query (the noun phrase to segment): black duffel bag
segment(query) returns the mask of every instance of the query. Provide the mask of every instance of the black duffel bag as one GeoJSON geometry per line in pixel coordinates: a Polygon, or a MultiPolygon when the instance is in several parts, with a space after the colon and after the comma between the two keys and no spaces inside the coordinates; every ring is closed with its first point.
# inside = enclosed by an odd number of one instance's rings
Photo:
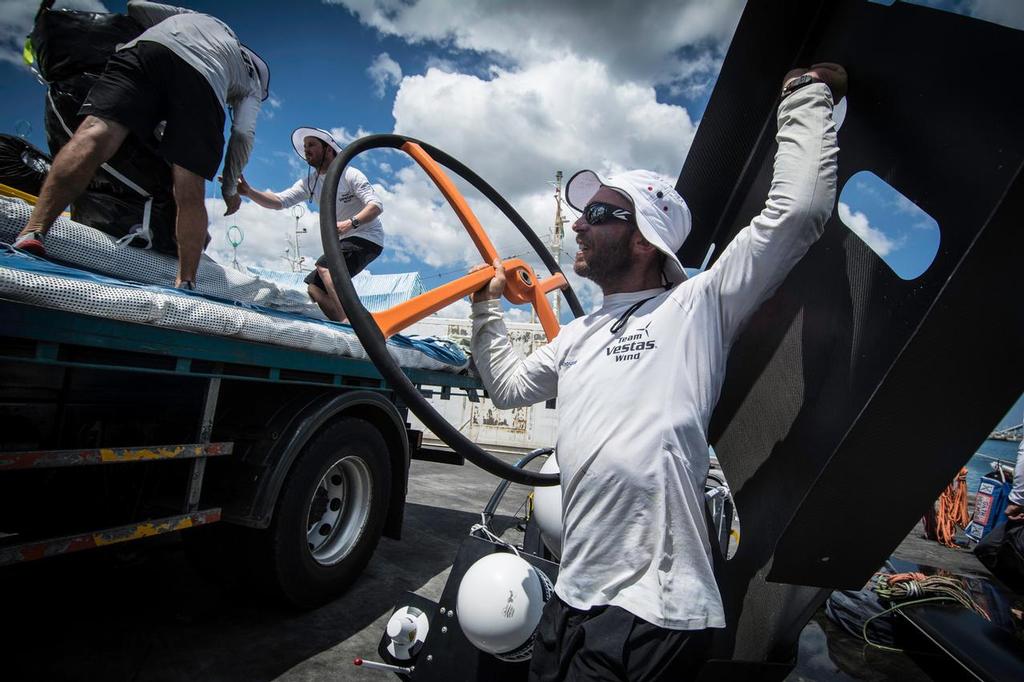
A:
{"type": "Polygon", "coordinates": [[[108,59],[118,46],[136,38],[143,32],[143,27],[135,19],[121,14],[52,9],[53,0],[43,2],[36,16],[33,30],[29,36],[37,70],[47,82],[59,81],[85,72],[101,73],[108,59]]]}
{"type": "MultiPolygon", "coordinates": [[[[137,37],[144,29],[133,19],[123,15],[51,9],[52,2],[43,2],[30,37],[39,72],[48,82],[44,125],[50,153],[55,156],[67,142],[82,120],[78,113],[84,100],[118,46],[137,37]]],[[[143,141],[130,134],[113,157],[99,169],[87,188],[71,205],[72,219],[118,238],[143,227],[149,205],[148,237],[150,246],[158,251],[176,255],[175,234],[176,207],[173,196],[173,180],[171,168],[154,149],[155,139],[143,141]]],[[[146,241],[139,239],[132,242],[135,246],[147,246],[146,241]]]]}

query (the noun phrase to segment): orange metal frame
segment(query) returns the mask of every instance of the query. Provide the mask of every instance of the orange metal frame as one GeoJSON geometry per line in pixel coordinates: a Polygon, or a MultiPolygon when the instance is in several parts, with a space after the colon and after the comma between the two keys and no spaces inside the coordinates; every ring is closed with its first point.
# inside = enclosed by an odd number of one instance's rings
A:
{"type": "MultiPolygon", "coordinates": [[[[462,277],[411,299],[390,309],[371,314],[386,338],[486,285],[494,275],[495,269],[492,265],[499,255],[466,200],[441,168],[421,146],[407,141],[401,148],[421,166],[451,205],[479,251],[485,266],[462,277]]],[[[545,294],[567,287],[564,275],[558,274],[539,280],[531,266],[517,257],[502,261],[506,274],[505,298],[515,304],[532,304],[549,341],[559,333],[560,325],[545,294]]]]}

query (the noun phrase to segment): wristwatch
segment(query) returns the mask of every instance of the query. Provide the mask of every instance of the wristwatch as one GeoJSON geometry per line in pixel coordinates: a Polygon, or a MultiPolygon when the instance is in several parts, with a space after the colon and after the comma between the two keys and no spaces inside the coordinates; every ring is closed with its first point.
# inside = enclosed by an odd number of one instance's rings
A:
{"type": "Polygon", "coordinates": [[[357,217],[352,217],[350,220],[351,228],[355,229],[359,227],[361,223],[360,222],[357,217]]]}
{"type": "Polygon", "coordinates": [[[781,98],[784,98],[801,88],[813,83],[822,82],[820,79],[810,74],[804,74],[791,79],[790,79],[784,86],[781,92],[781,98]]]}

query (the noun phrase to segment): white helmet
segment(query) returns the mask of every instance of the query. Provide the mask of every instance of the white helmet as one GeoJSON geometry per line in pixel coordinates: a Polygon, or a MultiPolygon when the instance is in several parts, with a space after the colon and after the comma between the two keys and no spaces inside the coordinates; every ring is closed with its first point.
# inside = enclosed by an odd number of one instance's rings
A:
{"type": "Polygon", "coordinates": [[[545,574],[514,554],[502,552],[482,557],[466,571],[459,586],[457,598],[457,616],[461,627],[468,640],[481,650],[494,655],[501,660],[515,662],[527,660],[531,656],[535,630],[540,620],[544,605],[550,598],[553,592],[552,584],[545,574]]]}
{"type": "MultiPolygon", "coordinates": [[[[562,514],[561,485],[553,486],[536,487],[534,491],[533,506],[533,517],[538,524],[543,542],[551,553],[559,558],[561,552],[562,514]]],[[[556,458],[553,454],[548,457],[541,468],[539,473],[560,473],[556,458]]]]}

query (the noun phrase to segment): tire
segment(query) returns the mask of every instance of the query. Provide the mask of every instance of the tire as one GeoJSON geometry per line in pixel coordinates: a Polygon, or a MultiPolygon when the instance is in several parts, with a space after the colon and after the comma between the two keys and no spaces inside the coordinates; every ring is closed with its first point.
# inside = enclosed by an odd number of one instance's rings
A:
{"type": "Polygon", "coordinates": [[[271,584],[287,604],[301,608],[313,608],[342,593],[364,569],[379,541],[388,511],[392,474],[387,446],[380,432],[368,422],[355,418],[342,418],[323,429],[313,437],[293,464],[280,492],[271,526],[265,531],[271,584]]]}

